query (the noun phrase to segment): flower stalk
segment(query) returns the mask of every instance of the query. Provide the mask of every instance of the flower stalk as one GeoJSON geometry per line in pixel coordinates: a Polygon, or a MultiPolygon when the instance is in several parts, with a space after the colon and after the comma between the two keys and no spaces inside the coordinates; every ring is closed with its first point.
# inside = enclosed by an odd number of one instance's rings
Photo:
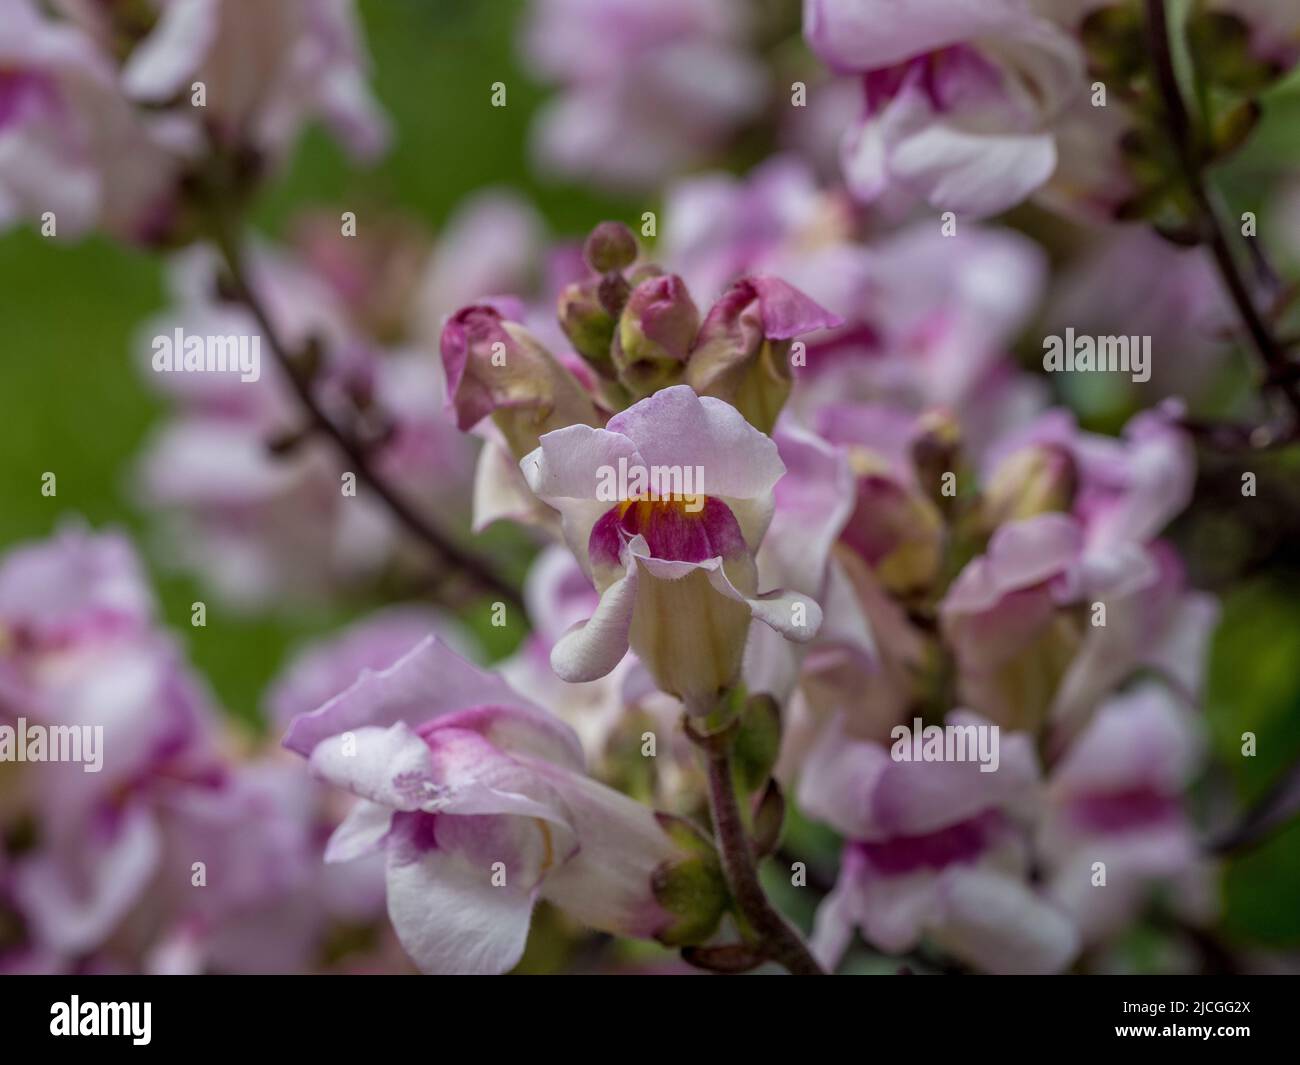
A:
{"type": "Polygon", "coordinates": [[[727,726],[712,732],[702,732],[688,716],[684,719],[687,734],[705,759],[708,782],[709,805],[718,849],[727,883],[753,950],[764,958],[778,963],[795,975],[826,975],[798,933],[769,901],[758,876],[756,856],[742,816],[735,788],[732,757],[735,729],[727,726]]]}

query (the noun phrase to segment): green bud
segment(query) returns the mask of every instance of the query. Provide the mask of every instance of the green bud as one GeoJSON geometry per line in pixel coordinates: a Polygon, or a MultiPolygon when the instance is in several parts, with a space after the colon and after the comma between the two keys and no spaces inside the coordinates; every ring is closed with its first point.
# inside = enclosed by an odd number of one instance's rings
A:
{"type": "Polygon", "coordinates": [[[596,226],[586,239],[583,251],[585,260],[594,272],[604,274],[624,270],[636,260],[639,251],[637,241],[631,230],[622,222],[606,221],[596,226]]]}
{"type": "Polygon", "coordinates": [[[602,305],[598,292],[599,282],[588,280],[570,284],[563,289],[559,297],[557,311],[559,323],[577,353],[602,374],[612,377],[613,369],[611,351],[616,325],[615,319],[602,305]]]}
{"type": "Polygon", "coordinates": [[[716,859],[692,857],[663,863],[652,874],[651,887],[657,903],[676,919],[658,932],[656,938],[665,945],[676,946],[701,943],[711,937],[731,901],[722,871],[716,859]]]}

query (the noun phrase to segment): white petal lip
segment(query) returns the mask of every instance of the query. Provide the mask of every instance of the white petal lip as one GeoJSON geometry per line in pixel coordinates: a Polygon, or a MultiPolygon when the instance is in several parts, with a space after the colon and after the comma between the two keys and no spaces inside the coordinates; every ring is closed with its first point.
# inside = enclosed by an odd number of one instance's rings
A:
{"type": "Polygon", "coordinates": [[[561,679],[571,683],[580,683],[604,677],[615,668],[628,652],[638,575],[635,561],[629,560],[626,574],[609,587],[602,596],[591,618],[576,625],[557,641],[552,649],[550,659],[553,670],[561,679]]]}
{"type": "Polygon", "coordinates": [[[819,960],[833,969],[849,945],[854,927],[859,927],[868,941],[890,954],[908,951],[927,933],[947,951],[985,971],[999,973],[1055,973],[1069,966],[1081,943],[1077,927],[1061,910],[1032,890],[1019,876],[988,866],[955,866],[938,873],[923,872],[899,876],[880,876],[847,853],[837,885],[818,910],[811,945],[819,960]]]}
{"type": "Polygon", "coordinates": [[[353,807],[331,835],[324,852],[324,861],[328,863],[347,862],[377,850],[391,827],[393,808],[361,798],[353,807]]]}
{"type": "Polygon", "coordinates": [[[438,847],[410,853],[411,848],[396,845],[388,848],[387,889],[388,912],[403,947],[423,972],[430,974],[472,974],[493,975],[508,971],[518,963],[526,944],[537,887],[530,877],[511,876],[500,887],[490,885],[488,864],[459,848],[438,847]]]}
{"type": "Polygon", "coordinates": [[[126,92],[135,99],[153,102],[165,101],[180,91],[212,47],[217,31],[220,4],[215,0],[175,0],[164,7],[158,25],[132,53],[123,69],[122,80],[126,92]]]}

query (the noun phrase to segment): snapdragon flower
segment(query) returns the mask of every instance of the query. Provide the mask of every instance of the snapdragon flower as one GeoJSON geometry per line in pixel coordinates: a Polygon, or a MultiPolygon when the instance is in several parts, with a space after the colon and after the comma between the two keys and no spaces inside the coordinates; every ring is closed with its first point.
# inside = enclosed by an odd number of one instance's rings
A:
{"type": "MultiPolygon", "coordinates": [[[[534,903],[543,897],[585,924],[620,935],[669,938],[686,918],[661,904],[652,885],[658,870],[689,857],[649,809],[588,777],[577,737],[568,726],[518,694],[496,675],[474,668],[432,635],[385,670],[364,672],[351,687],[316,710],[293,719],[284,745],[309,759],[314,773],[362,799],[330,839],[326,861],[345,861],[383,849],[387,864],[388,911],[404,948],[425,972],[498,973],[514,967],[523,952],[534,903]]],[[[719,887],[713,920],[724,900],[719,887]]]]}
{"type": "MultiPolygon", "coordinates": [[[[1028,884],[1027,832],[1020,821],[1038,786],[1038,767],[1028,735],[1003,736],[998,769],[985,774],[975,762],[895,762],[885,746],[853,739],[830,728],[810,754],[799,792],[800,805],[809,815],[833,826],[848,838],[838,882],[818,911],[812,944],[826,965],[835,965],[846,951],[856,927],[871,944],[890,954],[907,953],[927,937],[957,958],[988,972],[1058,973],[1071,962],[1079,947],[1078,934],[1069,918],[1028,884]]],[[[948,721],[959,726],[989,726],[976,715],[953,713],[948,721]]]]}
{"type": "Polygon", "coordinates": [[[1050,178],[1058,162],[1051,125],[1083,87],[1084,58],[1073,37],[1050,19],[1050,4],[1005,0],[976,4],[929,0],[902,5],[871,0],[807,0],[803,30],[812,49],[834,70],[861,74],[865,112],[859,125],[846,133],[841,153],[848,183],[859,197],[869,201],[898,184],[937,208],[954,210],[971,218],[995,214],[1019,202],[1050,178]]]}
{"type": "Polygon", "coordinates": [[[168,148],[166,136],[133,107],[120,88],[116,66],[109,52],[75,24],[47,14],[31,0],[5,0],[0,5],[0,229],[23,220],[40,221],[51,213],[57,236],[80,236],[97,226],[125,240],[147,241],[161,234],[174,207],[174,187],[183,159],[168,148]]]}
{"type": "Polygon", "coordinates": [[[631,646],[664,690],[681,698],[696,712],[707,712],[719,694],[737,681],[751,617],[796,641],[810,640],[820,624],[820,607],[806,596],[774,590],[759,595],[754,557],[772,516],[772,489],[785,470],[773,442],[746,422],[735,408],[680,385],[660,391],[612,418],[604,429],[576,426],[546,434],[521,466],[532,490],[561,513],[566,541],[602,595],[593,616],[557,642],[550,659],[559,676],[572,682],[593,680],[613,670],[631,646]],[[699,470],[705,476],[697,496],[638,497],[624,484],[608,499],[602,497],[607,473],[619,470],[699,470]]]}

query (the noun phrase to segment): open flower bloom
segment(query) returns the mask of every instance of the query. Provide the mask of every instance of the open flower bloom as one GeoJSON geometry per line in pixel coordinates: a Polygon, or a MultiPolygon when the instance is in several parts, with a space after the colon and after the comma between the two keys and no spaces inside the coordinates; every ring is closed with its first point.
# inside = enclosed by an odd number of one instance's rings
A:
{"type": "Polygon", "coordinates": [[[32,843],[13,863],[14,892],[32,943],[57,955],[82,955],[99,948],[146,893],[161,863],[160,799],[188,786],[207,786],[221,775],[215,755],[213,707],[172,639],[157,625],[155,605],[138,559],[126,538],[112,533],[96,535],[71,527],[47,541],[18,546],[0,560],[0,722],[14,728],[22,719],[39,726],[78,734],[77,758],[12,766],[2,817],[18,813],[30,820],[32,843]]]}
{"type": "Polygon", "coordinates": [[[155,138],[147,122],[122,94],[111,57],[90,35],[66,20],[50,17],[32,0],[0,0],[0,229],[22,219],[40,219],[48,212],[53,215],[58,236],[78,236],[97,226],[125,239],[145,240],[153,236],[170,211],[177,162],[155,138]]]}
{"type": "Polygon", "coordinates": [[[660,827],[652,811],[588,777],[575,733],[565,724],[523,698],[498,677],[470,665],[432,636],[383,672],[364,671],[354,685],[318,709],[295,718],[284,741],[287,747],[309,758],[314,773],[362,798],[330,840],[326,861],[347,861],[383,847],[387,859],[388,911],[403,946],[423,971],[438,973],[498,973],[514,967],[524,950],[534,901],[543,897],[584,923],[615,934],[650,938],[668,928],[673,917],[655,901],[650,881],[657,866],[678,856],[678,848],[660,827]]]}
{"type": "Polygon", "coordinates": [[[1187,590],[1183,567],[1172,548],[1154,538],[1190,499],[1195,459],[1187,436],[1160,411],[1135,417],[1122,441],[1079,432],[1070,417],[1054,410],[991,451],[986,462],[991,497],[1002,511],[1018,518],[996,528],[984,553],[970,562],[952,583],[941,605],[942,626],[959,662],[963,700],[997,721],[1034,728],[1050,722],[1058,746],[1080,729],[1107,692],[1143,667],[1159,672],[1190,700],[1199,693],[1205,645],[1218,613],[1212,597],[1187,590]],[[1052,475],[1053,459],[1068,455],[1071,476],[1052,475]],[[1026,464],[1026,451],[1041,461],[1026,464]],[[1013,480],[1019,488],[1002,491],[1013,480]]]}
{"type": "Polygon", "coordinates": [[[588,681],[609,673],[632,647],[663,689],[683,699],[690,708],[708,712],[720,692],[737,681],[751,618],[756,618],[799,643],[812,639],[821,623],[820,607],[807,596],[779,591],[758,594],[755,556],[773,513],[773,487],[786,470],[773,441],[747,423],[736,409],[682,385],[662,390],[611,419],[606,429],[574,426],[546,434],[520,465],[533,491],[561,513],[566,540],[602,596],[593,616],[557,641],[550,660],[565,681],[588,681]]]}
{"type": "Polygon", "coordinates": [[[902,186],[936,207],[978,217],[1000,212],[1023,199],[1050,178],[1057,164],[1051,124],[1083,85],[1083,58],[1073,38],[1023,0],[988,0],[980,4],[950,0],[918,0],[902,5],[875,0],[808,0],[803,31],[813,50],[835,71],[861,73],[866,104],[863,121],[846,135],[841,151],[849,185],[862,200],[874,200],[892,186],[902,186]]]}
{"type": "MultiPolygon", "coordinates": [[[[885,746],[848,738],[837,728],[825,731],[806,764],[799,791],[800,807],[811,817],[828,823],[847,838],[839,880],[817,913],[812,945],[822,962],[834,966],[848,947],[855,926],[871,944],[892,955],[912,950],[926,935],[955,957],[986,971],[1021,973],[1057,972],[1069,964],[1077,949],[1077,934],[1069,920],[1028,886],[1026,846],[1012,817],[1035,796],[1038,767],[1027,735],[1002,735],[997,770],[987,773],[974,761],[897,762],[885,746]]],[[[947,716],[948,725],[988,725],[977,716],[958,711],[947,716]]]]}
{"type": "Polygon", "coordinates": [[[1086,942],[1094,942],[1121,930],[1162,887],[1169,902],[1189,919],[1204,918],[1213,905],[1213,879],[1184,804],[1184,795],[1204,756],[1205,744],[1195,715],[1165,688],[1151,682],[1107,702],[1053,770],[1047,784],[1048,806],[1037,837],[1048,871],[1048,894],[1076,921],[1086,942]],[[1104,869],[1104,888],[1097,887],[1098,861],[1104,869]]]}
{"type": "Polygon", "coordinates": [[[615,190],[653,189],[670,174],[687,169],[711,153],[764,108],[768,91],[762,67],[747,45],[753,12],[745,0],[599,0],[534,0],[530,9],[524,44],[525,58],[538,80],[557,82],[561,90],[538,111],[532,131],[534,155],[545,170],[615,190]]]}
{"type": "Polygon", "coordinates": [[[371,160],[386,147],[387,122],[365,83],[366,63],[351,0],[290,0],[272,5],[240,3],[235,0],[171,0],[162,4],[156,24],[128,55],[121,78],[129,97],[145,104],[160,105],[190,91],[194,81],[206,86],[206,120],[226,143],[247,143],[265,154],[282,155],[308,119],[323,117],[354,157],[371,160]]]}

